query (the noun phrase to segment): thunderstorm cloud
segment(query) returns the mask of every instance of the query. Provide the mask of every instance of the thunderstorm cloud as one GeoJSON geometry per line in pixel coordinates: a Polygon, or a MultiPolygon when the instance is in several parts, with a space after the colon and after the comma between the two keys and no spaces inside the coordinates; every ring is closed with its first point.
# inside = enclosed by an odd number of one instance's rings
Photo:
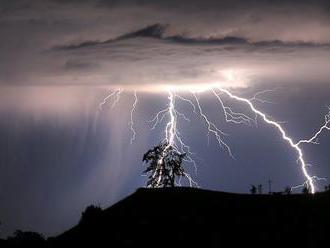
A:
{"type": "MultiPolygon", "coordinates": [[[[164,85],[199,87],[215,84],[227,87],[237,95],[250,98],[259,90],[277,89],[259,96],[266,102],[255,102],[256,106],[272,119],[279,121],[295,141],[308,137],[321,126],[329,105],[330,79],[330,4],[328,0],[277,1],[273,0],[25,0],[0,0],[0,203],[1,239],[18,229],[42,232],[47,235],[56,235],[68,229],[78,222],[82,210],[92,203],[107,207],[145,184],[145,178],[139,176],[144,169],[141,165],[141,155],[164,138],[164,122],[152,130],[149,120],[168,105],[168,92],[153,94],[138,92],[139,99],[133,114],[136,139],[131,145],[130,115],[135,96],[126,89],[151,90],[164,85]],[[125,88],[116,106],[111,98],[100,111],[100,103],[109,93],[110,88],[125,88]]],[[[208,141],[205,126],[189,104],[177,99],[177,110],[186,114],[191,121],[180,121],[177,125],[183,138],[196,154],[199,174],[186,167],[203,188],[236,192],[248,192],[250,185],[262,183],[266,187],[268,178],[273,181],[273,189],[280,191],[287,185],[301,184],[304,179],[296,162],[297,156],[280,137],[279,133],[259,119],[257,125],[244,126],[225,123],[219,101],[209,92],[197,92],[201,105],[208,117],[227,134],[226,141],[231,146],[236,159],[232,159],[218,147],[213,136],[208,141]]],[[[314,165],[308,168],[313,174],[330,178],[329,133],[318,140],[320,145],[303,145],[305,158],[314,165]]],[[[246,106],[224,97],[223,102],[237,111],[253,116],[246,106]]],[[[179,92],[184,96],[193,99],[189,92],[179,92]]]]}
{"type": "Polygon", "coordinates": [[[173,84],[198,84],[225,83],[229,87],[245,87],[251,84],[266,82],[306,82],[325,83],[330,75],[329,61],[330,57],[330,9],[327,1],[301,1],[297,4],[293,1],[286,1],[279,4],[275,1],[203,1],[74,1],[29,1],[4,1],[0,5],[0,34],[2,38],[0,42],[0,84],[7,85],[102,85],[108,86],[131,85],[137,88],[142,85],[173,84]],[[228,72],[231,79],[228,83],[228,72]]]}

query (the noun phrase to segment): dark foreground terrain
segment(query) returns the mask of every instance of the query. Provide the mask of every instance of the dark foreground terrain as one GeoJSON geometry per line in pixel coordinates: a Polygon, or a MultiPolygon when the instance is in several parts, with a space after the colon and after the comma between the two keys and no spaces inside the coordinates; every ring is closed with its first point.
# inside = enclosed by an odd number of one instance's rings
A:
{"type": "Polygon", "coordinates": [[[86,247],[146,247],[234,247],[238,245],[242,247],[251,245],[261,247],[299,247],[330,247],[330,193],[326,192],[313,195],[246,195],[217,192],[188,188],[168,188],[166,189],[140,189],[130,196],[107,209],[103,210],[92,208],[86,211],[78,225],[58,236],[49,239],[41,246],[52,247],[86,247]]]}

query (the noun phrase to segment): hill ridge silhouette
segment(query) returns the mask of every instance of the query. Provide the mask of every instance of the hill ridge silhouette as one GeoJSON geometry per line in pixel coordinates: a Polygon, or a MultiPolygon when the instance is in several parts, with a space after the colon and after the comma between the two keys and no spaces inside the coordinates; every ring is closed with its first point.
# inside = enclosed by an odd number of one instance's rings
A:
{"type": "Polygon", "coordinates": [[[151,189],[141,188],[134,193],[106,209],[97,211],[93,217],[81,220],[79,224],[58,236],[48,240],[50,247],[56,247],[69,244],[94,245],[108,244],[114,247],[159,247],[180,246],[185,247],[189,246],[216,247],[223,246],[248,245],[274,247],[284,243],[287,245],[316,247],[329,242],[327,236],[330,223],[330,193],[326,192],[313,195],[255,195],[220,192],[201,189],[180,187],[176,188],[151,189]]]}

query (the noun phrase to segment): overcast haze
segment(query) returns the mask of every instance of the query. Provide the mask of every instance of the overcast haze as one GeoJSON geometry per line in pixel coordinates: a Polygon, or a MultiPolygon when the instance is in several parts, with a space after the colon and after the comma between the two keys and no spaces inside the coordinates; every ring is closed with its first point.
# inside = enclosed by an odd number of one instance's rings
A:
{"type": "MultiPolygon", "coordinates": [[[[76,224],[84,207],[92,203],[107,207],[145,184],[145,178],[140,176],[143,169],[141,158],[144,152],[164,138],[164,123],[152,131],[147,121],[167,104],[166,92],[143,92],[161,85],[202,85],[217,84],[232,90],[238,95],[250,98],[259,90],[276,89],[262,97],[273,103],[256,103],[257,107],[276,120],[283,122],[283,126],[295,141],[309,136],[323,124],[330,102],[330,4],[326,1],[219,1],[212,0],[194,1],[138,1],[46,0],[42,1],[0,0],[0,202],[1,237],[5,237],[16,229],[31,230],[54,236],[76,224]],[[119,87],[138,91],[139,99],[134,115],[137,134],[135,142],[130,144],[131,133],[128,125],[133,98],[132,91],[124,91],[118,104],[112,108],[110,102],[99,112],[99,105],[111,90],[119,87]]],[[[222,112],[213,96],[205,92],[199,94],[203,108],[210,118],[230,135],[224,139],[231,146],[236,160],[232,159],[218,147],[212,137],[208,147],[205,126],[193,113],[190,106],[182,102],[176,107],[191,118],[191,123],[179,122],[179,127],[185,140],[196,154],[198,169],[197,176],[191,167],[187,167],[202,188],[235,192],[247,192],[251,184],[262,183],[267,193],[267,180],[272,178],[274,191],[302,183],[304,178],[296,162],[295,154],[280,138],[278,132],[259,121],[257,126],[230,125],[224,122],[222,112]]],[[[318,141],[320,145],[303,145],[305,156],[312,174],[327,178],[330,176],[329,133],[324,133],[318,141]]],[[[235,109],[251,114],[244,105],[225,99],[235,109]]],[[[321,191],[325,183],[321,182],[318,186],[321,191]]],[[[185,91],[181,94],[191,98],[185,91]]]]}

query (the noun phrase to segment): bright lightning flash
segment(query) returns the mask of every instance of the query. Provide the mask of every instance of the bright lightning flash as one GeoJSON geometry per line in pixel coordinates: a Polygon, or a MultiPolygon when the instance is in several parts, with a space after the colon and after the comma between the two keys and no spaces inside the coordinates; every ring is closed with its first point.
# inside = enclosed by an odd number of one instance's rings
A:
{"type": "MultiPolygon", "coordinates": [[[[189,104],[196,115],[199,116],[206,127],[208,141],[211,135],[214,137],[220,148],[228,152],[229,155],[234,158],[230,146],[226,143],[225,139],[228,135],[219,128],[210,120],[204,112],[201,104],[199,100],[198,93],[208,91],[214,96],[216,101],[219,105],[224,115],[224,118],[227,123],[235,124],[256,125],[258,117],[265,123],[277,130],[280,134],[283,141],[287,143],[297,155],[297,161],[306,180],[303,184],[291,188],[307,186],[311,193],[315,193],[316,190],[315,181],[325,179],[310,175],[307,169],[308,165],[305,161],[303,151],[301,147],[302,144],[318,144],[317,140],[323,131],[330,131],[330,106],[328,112],[325,116],[325,123],[308,139],[303,139],[296,142],[290,137],[282,126],[281,123],[273,120],[260,110],[256,108],[253,102],[256,101],[263,103],[272,103],[258,97],[262,94],[274,91],[272,90],[267,90],[256,93],[252,98],[245,98],[235,95],[227,89],[221,87],[215,84],[201,86],[203,87],[192,87],[188,90],[189,87],[184,88],[180,87],[177,88],[172,85],[166,88],[168,96],[168,104],[166,108],[156,113],[151,121],[152,125],[151,129],[162,123],[166,116],[168,120],[165,126],[165,137],[163,141],[167,144],[165,151],[170,147],[179,153],[186,153],[185,161],[192,164],[195,169],[195,173],[197,173],[196,161],[193,159],[194,155],[191,151],[190,147],[185,143],[178,129],[178,120],[181,119],[187,121],[191,120],[176,109],[176,105],[177,101],[189,104]],[[247,105],[254,115],[253,117],[243,113],[233,111],[231,107],[226,105],[222,97],[223,94],[233,100],[247,105]],[[190,92],[192,97],[188,98],[179,94],[180,91],[190,92]]],[[[134,101],[131,108],[129,125],[132,133],[130,144],[136,139],[136,132],[134,129],[134,122],[133,115],[135,111],[138,100],[137,92],[134,90],[134,101]]],[[[118,89],[111,92],[100,104],[100,108],[114,97],[112,106],[113,108],[119,100],[122,89],[118,89]]],[[[198,186],[197,184],[188,173],[183,174],[189,181],[190,186],[198,186]]],[[[161,181],[162,175],[159,175],[158,181],[161,181]]],[[[180,186],[181,177],[177,183],[180,186]]]]}
{"type": "Polygon", "coordinates": [[[319,179],[318,177],[309,175],[307,169],[307,165],[305,161],[303,156],[303,152],[299,145],[299,144],[304,143],[312,143],[324,129],[330,130],[330,129],[327,125],[329,124],[329,114],[325,116],[326,122],[320,129],[311,139],[307,140],[302,140],[295,143],[292,138],[288,136],[286,132],[281,125],[277,122],[269,119],[266,114],[262,112],[255,107],[250,100],[234,95],[226,89],[219,89],[219,90],[227,95],[231,98],[240,102],[247,104],[253,112],[264,120],[264,122],[272,126],[278,130],[281,134],[283,140],[287,142],[290,146],[296,152],[298,156],[298,160],[301,166],[302,171],[306,179],[306,184],[310,189],[313,194],[315,193],[315,189],[314,180],[319,179]]]}
{"type": "Polygon", "coordinates": [[[136,132],[134,128],[134,123],[133,114],[135,111],[138,100],[137,93],[138,92],[134,91],[134,100],[131,111],[130,112],[130,123],[129,123],[132,134],[130,141],[130,144],[132,144],[136,137],[136,132]]]}
{"type": "MultiPolygon", "coordinates": [[[[176,99],[176,95],[169,90],[168,93],[168,98],[169,102],[167,108],[158,112],[155,116],[150,122],[154,122],[152,129],[153,129],[163,120],[165,115],[169,115],[169,120],[165,127],[165,138],[163,142],[166,142],[167,145],[164,150],[164,154],[170,148],[174,149],[177,153],[186,153],[185,161],[194,165],[195,171],[197,170],[196,163],[192,157],[193,153],[190,151],[190,147],[184,143],[184,142],[177,127],[177,122],[179,117],[187,121],[190,121],[184,114],[179,112],[175,107],[176,99]]],[[[184,176],[188,179],[190,186],[199,186],[192,178],[188,173],[184,172],[184,176]]],[[[176,184],[181,185],[181,177],[176,184]]],[[[159,175],[158,181],[161,181],[161,175],[159,175]]],[[[163,163],[161,162],[162,158],[160,158],[159,164],[163,163]]]]}

